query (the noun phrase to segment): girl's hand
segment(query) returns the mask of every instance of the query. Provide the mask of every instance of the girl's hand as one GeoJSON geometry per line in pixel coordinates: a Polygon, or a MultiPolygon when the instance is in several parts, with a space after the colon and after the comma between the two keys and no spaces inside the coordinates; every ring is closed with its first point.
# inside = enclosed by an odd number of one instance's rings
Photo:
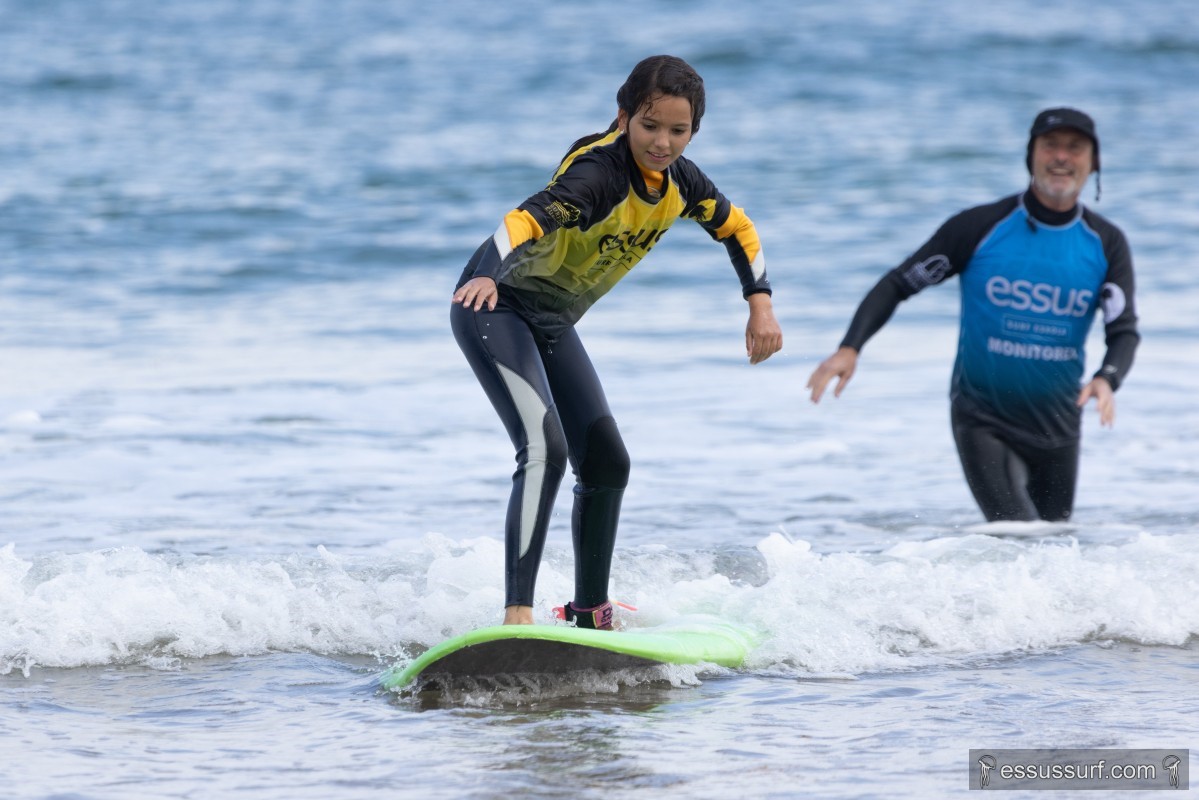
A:
{"type": "Polygon", "coordinates": [[[452,302],[462,304],[464,308],[472,308],[478,313],[485,305],[489,311],[494,310],[498,300],[498,288],[496,282],[488,277],[476,277],[463,284],[453,295],[452,302]]]}
{"type": "Polygon", "coordinates": [[[746,350],[751,364],[756,364],[765,360],[782,348],[782,331],[774,315],[770,296],[764,293],[756,293],[749,296],[750,314],[746,329],[746,350]]]}

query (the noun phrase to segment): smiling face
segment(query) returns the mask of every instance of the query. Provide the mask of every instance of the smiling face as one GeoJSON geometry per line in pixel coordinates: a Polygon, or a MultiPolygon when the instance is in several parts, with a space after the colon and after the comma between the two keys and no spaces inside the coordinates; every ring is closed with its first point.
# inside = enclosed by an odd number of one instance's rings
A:
{"type": "Polygon", "coordinates": [[[1067,211],[1073,208],[1094,166],[1094,147],[1091,138],[1085,134],[1072,128],[1061,128],[1039,136],[1034,141],[1032,151],[1032,188],[1038,199],[1048,207],[1058,211],[1067,211]]]}
{"type": "Polygon", "coordinates": [[[693,136],[691,102],[682,97],[660,93],[653,96],[630,118],[623,109],[618,112],[618,127],[626,132],[629,146],[635,160],[642,168],[653,171],[664,171],[681,155],[693,136]]]}

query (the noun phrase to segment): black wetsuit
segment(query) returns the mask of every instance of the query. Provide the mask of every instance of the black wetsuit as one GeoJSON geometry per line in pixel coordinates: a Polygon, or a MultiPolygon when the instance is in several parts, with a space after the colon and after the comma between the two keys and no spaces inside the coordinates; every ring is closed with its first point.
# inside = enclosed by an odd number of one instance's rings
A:
{"type": "Polygon", "coordinates": [[[1082,413],[1076,404],[1085,365],[1084,343],[1096,312],[1103,311],[1107,349],[1098,375],[1117,390],[1131,367],[1138,342],[1134,273],[1129,247],[1121,230],[1082,204],[1067,212],[1055,212],[1042,205],[1030,191],[958,213],[947,221],[920,249],[883,277],[862,302],[841,345],[859,350],[886,322],[902,300],[955,274],[960,276],[962,306],[958,350],[950,389],[953,434],[968,483],[987,520],[1066,520],[1073,511],[1082,413]]]}
{"type": "Polygon", "coordinates": [[[516,447],[516,467],[506,520],[506,605],[533,605],[535,583],[553,504],[568,461],[576,476],[572,528],[575,559],[575,609],[592,608],[608,601],[608,583],[622,495],[628,479],[630,460],[598,378],[573,325],[588,308],[643,258],[677,218],[690,217],[725,245],[745,295],[770,291],[756,229],[743,211],[730,203],[694,164],[681,156],[663,173],[643,174],[621,134],[614,131],[579,141],[563,161],[550,184],[507,215],[498,230],[476,250],[457,285],[479,276],[495,279],[500,297],[495,310],[478,312],[453,304],[450,321],[457,341],[516,447]]]}

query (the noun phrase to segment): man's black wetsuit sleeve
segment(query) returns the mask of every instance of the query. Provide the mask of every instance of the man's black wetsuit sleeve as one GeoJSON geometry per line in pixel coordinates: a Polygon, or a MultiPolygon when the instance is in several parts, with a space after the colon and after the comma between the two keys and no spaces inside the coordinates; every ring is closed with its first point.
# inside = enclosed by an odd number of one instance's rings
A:
{"type": "Polygon", "coordinates": [[[841,347],[850,347],[859,352],[866,342],[883,327],[893,314],[898,305],[908,296],[903,293],[902,281],[895,272],[888,272],[865,297],[860,304],[841,343],[841,347]]]}
{"type": "Polygon", "coordinates": [[[940,283],[963,270],[968,263],[979,243],[995,224],[1015,207],[1018,197],[1012,196],[994,203],[965,210],[948,219],[922,246],[895,268],[883,276],[859,305],[841,345],[860,351],[866,342],[885,325],[901,302],[929,286],[940,283]]]}
{"type": "Polygon", "coordinates": [[[1105,378],[1114,390],[1118,389],[1130,370],[1140,341],[1135,304],[1135,280],[1130,248],[1122,232],[1102,218],[1089,218],[1088,222],[1097,230],[1102,240],[1109,264],[1101,299],[1104,317],[1106,350],[1102,364],[1095,376],[1105,378]]]}

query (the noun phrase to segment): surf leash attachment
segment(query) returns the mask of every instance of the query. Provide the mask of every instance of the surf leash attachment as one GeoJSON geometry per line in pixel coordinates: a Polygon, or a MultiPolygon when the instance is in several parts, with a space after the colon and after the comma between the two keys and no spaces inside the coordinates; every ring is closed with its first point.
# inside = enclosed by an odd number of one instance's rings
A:
{"type": "Polygon", "coordinates": [[[614,606],[636,613],[636,607],[617,601],[606,601],[600,605],[590,608],[579,608],[574,606],[572,601],[553,608],[553,616],[557,619],[569,622],[574,622],[576,627],[600,630],[614,630],[614,606]]]}

